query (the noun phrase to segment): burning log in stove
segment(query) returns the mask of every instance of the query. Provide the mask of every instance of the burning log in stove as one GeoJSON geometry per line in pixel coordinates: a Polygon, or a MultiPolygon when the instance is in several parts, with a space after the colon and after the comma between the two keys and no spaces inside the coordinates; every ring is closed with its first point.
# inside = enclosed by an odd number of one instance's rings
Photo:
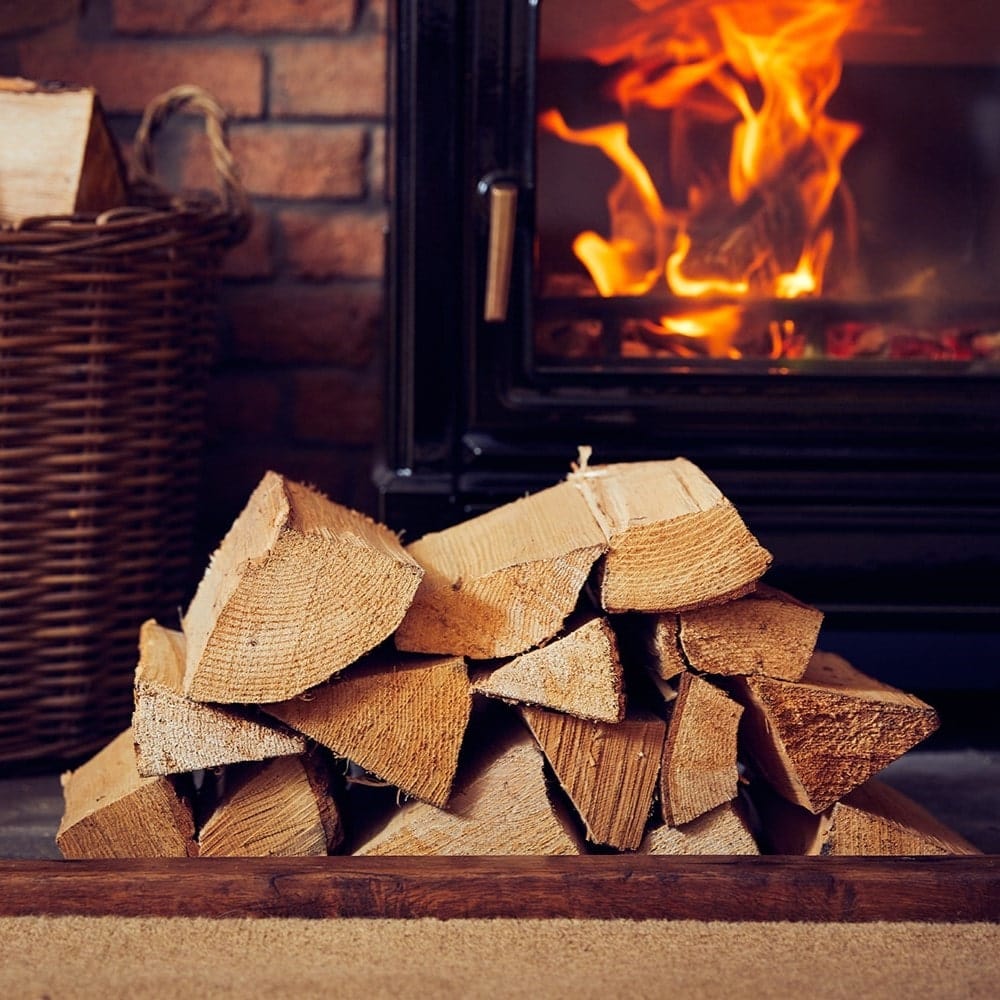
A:
{"type": "Polygon", "coordinates": [[[870,784],[879,771],[935,731],[938,713],[920,699],[865,676],[816,646],[822,614],[761,582],[772,561],[722,492],[686,459],[593,466],[582,460],[562,484],[412,543],[404,557],[387,528],[376,529],[305,487],[269,473],[224,540],[206,577],[221,598],[252,577],[254,600],[197,646],[147,623],[136,682],[137,724],[64,780],[66,808],[56,840],[66,857],[320,853],[394,854],[667,853],[754,853],[792,843],[823,850],[862,845],[876,853],[977,853],[974,846],[929,820],[913,805],[870,784]],[[185,687],[180,668],[151,670],[153,638],[197,664],[240,639],[255,650],[256,689],[285,692],[281,702],[217,704],[185,687]],[[397,627],[383,642],[330,659],[330,676],[317,684],[312,640],[317,614],[327,635],[339,635],[338,621],[385,620],[381,599],[400,617],[396,566],[411,568],[420,580],[397,627]],[[377,552],[386,558],[384,594],[375,584],[352,596],[342,581],[362,554],[365,567],[377,552]],[[817,835],[771,829],[774,798],[784,801],[791,829],[802,831],[802,815],[816,819],[817,835]],[[226,762],[212,774],[176,773],[175,760],[226,762]],[[309,574],[293,574],[277,549],[307,553],[309,574]],[[313,527],[338,524],[344,532],[319,531],[319,545],[305,544],[313,527]],[[281,497],[310,517],[282,516],[281,497]],[[211,747],[222,726],[226,737],[223,758],[211,747]],[[149,699],[163,696],[171,709],[159,716],[149,699]]]}

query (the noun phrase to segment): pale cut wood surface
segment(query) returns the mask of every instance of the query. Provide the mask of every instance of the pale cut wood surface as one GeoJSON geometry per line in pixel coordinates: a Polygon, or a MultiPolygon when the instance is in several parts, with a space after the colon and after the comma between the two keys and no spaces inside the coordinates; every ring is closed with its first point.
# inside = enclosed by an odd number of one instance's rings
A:
{"type": "Polygon", "coordinates": [[[290,698],[329,678],[385,640],[403,619],[423,573],[390,530],[302,485],[268,471],[214,554],[181,625],[188,641],[185,693],[195,700],[228,703],[260,703],[290,698]]]}
{"type": "Polygon", "coordinates": [[[735,798],[738,790],[737,735],[743,708],[711,683],[686,672],[681,678],[669,720],[660,775],[661,809],[664,821],[672,826],[686,824],[712,809],[735,798]]]}
{"type": "Polygon", "coordinates": [[[581,490],[607,537],[609,546],[601,565],[600,596],[601,606],[609,612],[646,611],[680,611],[724,602],[750,592],[771,563],[772,556],[759,544],[730,502],[698,467],[684,458],[662,461],[638,462],[586,467],[570,474],[568,481],[581,490]]]}
{"type": "Polygon", "coordinates": [[[649,639],[646,648],[650,668],[657,677],[664,681],[672,681],[688,668],[680,650],[680,622],[678,614],[666,613],[648,616],[649,639]]]}
{"type": "Polygon", "coordinates": [[[189,801],[179,796],[171,779],[163,777],[142,777],[138,774],[132,730],[127,729],[76,770],[63,775],[64,813],[56,835],[56,842],[65,858],[139,858],[195,856],[194,824],[189,801]]]}
{"type": "Polygon", "coordinates": [[[684,658],[695,670],[722,675],[762,674],[789,680],[799,680],[805,672],[814,651],[824,616],[821,611],[773,588],[760,586],[750,594],[725,604],[689,611],[680,615],[679,639],[684,658]]]}
{"type": "Polygon", "coordinates": [[[875,857],[949,855],[981,855],[980,849],[908,796],[879,779],[872,778],[817,815],[774,794],[762,794],[758,788],[755,799],[770,851],[787,855],[820,856],[875,857]]]}
{"type": "Polygon", "coordinates": [[[665,722],[646,712],[632,712],[620,723],[593,722],[545,709],[523,706],[521,713],[585,826],[588,841],[622,850],[635,850],[640,844],[652,810],[666,730],[665,722]]]}
{"type": "Polygon", "coordinates": [[[542,647],[522,654],[493,670],[476,676],[473,691],[514,703],[524,703],[559,710],[582,718],[611,722],[621,722],[626,711],[622,669],[616,636],[609,622],[604,617],[592,617],[542,647]]]}
{"type": "Polygon", "coordinates": [[[304,752],[307,744],[303,735],[279,729],[270,719],[253,718],[226,707],[193,701],[182,693],[185,662],[185,640],[182,632],[161,626],[153,620],[147,620],[140,628],[140,654],[135,676],[135,704],[132,722],[139,773],[144,776],[186,773],[244,761],[255,761],[304,752]]]}
{"type": "Polygon", "coordinates": [[[266,711],[326,747],[414,797],[441,806],[448,800],[471,710],[471,691],[465,661],[460,657],[435,657],[379,652],[304,696],[265,706],[266,711]]]}
{"type": "Polygon", "coordinates": [[[637,852],[641,854],[678,856],[683,855],[759,855],[760,851],[744,815],[735,803],[727,802],[703,814],[689,823],[675,827],[664,824],[649,830],[637,852]]]}
{"type": "Polygon", "coordinates": [[[577,855],[585,853],[584,845],[571,820],[549,796],[544,771],[544,757],[528,731],[520,727],[480,753],[475,763],[464,769],[446,810],[416,800],[404,804],[382,827],[352,853],[358,856],[383,855],[577,855]]]}
{"type": "Polygon", "coordinates": [[[5,78],[0,86],[0,133],[5,137],[0,146],[0,224],[16,224],[30,217],[101,212],[127,204],[123,165],[117,148],[108,129],[97,93],[92,88],[47,86],[16,78],[5,78]]]}
{"type": "Polygon", "coordinates": [[[342,842],[344,833],[337,806],[329,793],[328,781],[320,768],[304,754],[226,769],[227,787],[222,799],[198,832],[200,857],[259,857],[324,856],[342,842]]]}
{"type": "Polygon", "coordinates": [[[948,827],[903,793],[876,779],[872,779],[851,792],[831,808],[830,826],[825,839],[823,854],[853,856],[921,855],[934,854],[975,855],[983,853],[954,830],[948,827]]]}
{"type": "Polygon", "coordinates": [[[475,660],[514,656],[555,636],[575,607],[594,561],[606,550],[606,539],[584,498],[571,486],[563,482],[416,541],[406,548],[424,569],[424,576],[409,610],[395,634],[395,643],[400,650],[461,655],[475,660]]]}
{"type": "Polygon", "coordinates": [[[781,795],[815,813],[820,813],[934,732],[941,722],[935,709],[917,697],[868,677],[835,654],[817,650],[800,682],[757,676],[736,678],[733,691],[746,708],[745,744],[756,767],[781,795]]]}

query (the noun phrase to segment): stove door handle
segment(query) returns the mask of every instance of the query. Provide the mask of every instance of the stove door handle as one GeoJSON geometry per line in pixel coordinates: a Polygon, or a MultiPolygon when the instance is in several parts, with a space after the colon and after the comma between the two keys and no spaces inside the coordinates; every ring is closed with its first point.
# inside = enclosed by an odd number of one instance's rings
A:
{"type": "Polygon", "coordinates": [[[489,185],[489,227],[484,305],[484,321],[489,322],[503,322],[507,317],[510,281],[516,221],[518,190],[516,184],[509,181],[495,181],[489,185]]]}

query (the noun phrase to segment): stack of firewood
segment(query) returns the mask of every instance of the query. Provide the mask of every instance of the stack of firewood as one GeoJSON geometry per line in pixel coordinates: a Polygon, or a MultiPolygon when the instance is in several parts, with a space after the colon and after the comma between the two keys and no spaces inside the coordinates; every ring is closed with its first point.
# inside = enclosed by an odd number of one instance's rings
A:
{"type": "Polygon", "coordinates": [[[216,551],[177,631],[150,620],[140,629],[133,726],[64,780],[65,812],[56,840],[65,857],[434,854],[538,854],[977,853],[976,848],[874,776],[935,730],[940,720],[931,705],[860,673],[838,656],[817,649],[821,612],[760,582],[772,560],[719,489],[687,459],[589,467],[583,454],[562,483],[406,545],[388,528],[274,472],[266,475],[216,551]]]}

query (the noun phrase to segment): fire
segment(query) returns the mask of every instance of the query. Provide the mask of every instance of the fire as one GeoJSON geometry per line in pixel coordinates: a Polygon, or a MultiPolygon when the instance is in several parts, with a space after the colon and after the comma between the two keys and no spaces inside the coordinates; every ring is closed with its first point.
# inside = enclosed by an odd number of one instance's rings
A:
{"type": "MultiPolygon", "coordinates": [[[[611,234],[580,233],[573,247],[601,296],[645,295],[660,286],[676,296],[734,299],[820,295],[837,232],[851,232],[850,201],[843,193],[841,162],[862,132],[857,124],[832,119],[825,110],[841,79],[839,43],[858,11],[860,0],[789,0],[765,4],[744,0],[712,4],[698,0],[631,0],[644,13],[622,29],[621,36],[590,56],[605,66],[625,65],[612,84],[622,121],[576,131],[554,110],[541,114],[538,125],[569,142],[597,147],[617,166],[621,177],[608,195],[611,234]],[[630,142],[628,112],[637,107],[663,110],[666,131],[663,149],[670,149],[670,191],[660,192],[630,142]],[[720,137],[716,164],[707,161],[706,136],[720,137]]],[[[682,324],[663,321],[663,333],[707,336],[712,356],[735,357],[732,311],[706,308],[703,313],[685,313],[682,324]]]]}

